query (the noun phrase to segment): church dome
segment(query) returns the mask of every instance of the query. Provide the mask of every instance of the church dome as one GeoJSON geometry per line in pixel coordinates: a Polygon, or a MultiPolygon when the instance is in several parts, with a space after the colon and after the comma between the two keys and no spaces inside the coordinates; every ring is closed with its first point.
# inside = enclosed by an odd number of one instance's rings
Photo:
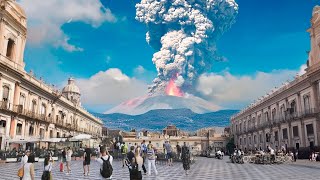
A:
{"type": "Polygon", "coordinates": [[[73,78],[69,78],[68,81],[68,85],[63,88],[62,93],[75,93],[80,95],[80,91],[79,89],[75,84],[75,80],[73,78]]]}

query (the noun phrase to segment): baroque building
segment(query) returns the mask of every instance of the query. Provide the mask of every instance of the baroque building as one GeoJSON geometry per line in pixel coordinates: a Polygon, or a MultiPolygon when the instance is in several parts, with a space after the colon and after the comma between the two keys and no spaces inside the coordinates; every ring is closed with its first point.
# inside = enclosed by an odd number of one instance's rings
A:
{"type": "Polygon", "coordinates": [[[74,79],[70,78],[65,88],[60,92],[53,87],[44,83],[41,79],[37,79],[31,74],[25,73],[24,52],[27,36],[27,19],[24,10],[13,0],[0,0],[0,149],[2,150],[12,142],[21,140],[32,141],[41,140],[59,137],[71,137],[83,133],[92,135],[95,137],[101,137],[103,122],[95,117],[81,107],[80,98],[80,90],[75,84],[74,79]]]}
{"type": "Polygon", "coordinates": [[[242,149],[266,149],[267,145],[277,149],[284,148],[288,150],[293,149],[301,151],[319,150],[320,142],[320,106],[319,102],[320,94],[320,7],[316,6],[313,10],[311,21],[311,28],[307,30],[310,34],[311,44],[311,49],[307,63],[306,73],[302,75],[297,75],[293,81],[284,84],[279,88],[275,89],[270,93],[241,111],[231,118],[231,132],[234,136],[236,145],[242,149]]]}

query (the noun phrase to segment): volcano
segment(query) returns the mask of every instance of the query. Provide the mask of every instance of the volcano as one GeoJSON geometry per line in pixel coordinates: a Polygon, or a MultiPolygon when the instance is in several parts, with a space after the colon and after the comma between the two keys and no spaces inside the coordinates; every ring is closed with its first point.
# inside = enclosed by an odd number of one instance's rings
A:
{"type": "Polygon", "coordinates": [[[157,95],[140,97],[124,102],[117,106],[105,112],[105,114],[122,113],[120,114],[136,115],[143,114],[147,112],[152,110],[163,109],[189,109],[195,113],[201,114],[216,111],[222,108],[209,102],[203,99],[186,93],[183,97],[178,96],[162,95],[157,95]]]}

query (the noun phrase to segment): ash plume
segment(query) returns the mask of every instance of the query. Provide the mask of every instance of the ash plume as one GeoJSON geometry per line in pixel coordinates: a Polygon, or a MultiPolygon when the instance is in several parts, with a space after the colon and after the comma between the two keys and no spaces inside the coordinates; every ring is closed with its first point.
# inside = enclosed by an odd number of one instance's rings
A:
{"type": "Polygon", "coordinates": [[[175,78],[175,84],[185,92],[193,93],[194,89],[194,85],[200,75],[210,69],[214,60],[223,60],[223,58],[217,54],[216,42],[219,37],[235,22],[235,18],[238,12],[238,4],[233,0],[142,0],[136,6],[136,20],[147,25],[146,41],[157,51],[153,56],[152,60],[156,67],[158,74],[149,88],[149,93],[154,94],[163,93],[170,79],[175,78]]]}

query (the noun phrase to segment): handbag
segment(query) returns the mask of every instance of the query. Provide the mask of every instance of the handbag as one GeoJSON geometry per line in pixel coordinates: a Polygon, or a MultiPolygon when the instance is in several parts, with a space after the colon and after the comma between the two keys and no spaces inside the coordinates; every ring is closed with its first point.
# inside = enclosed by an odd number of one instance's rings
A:
{"type": "Polygon", "coordinates": [[[24,166],[23,164],[22,168],[19,169],[17,174],[18,176],[18,177],[22,178],[24,174],[24,166]]]}

